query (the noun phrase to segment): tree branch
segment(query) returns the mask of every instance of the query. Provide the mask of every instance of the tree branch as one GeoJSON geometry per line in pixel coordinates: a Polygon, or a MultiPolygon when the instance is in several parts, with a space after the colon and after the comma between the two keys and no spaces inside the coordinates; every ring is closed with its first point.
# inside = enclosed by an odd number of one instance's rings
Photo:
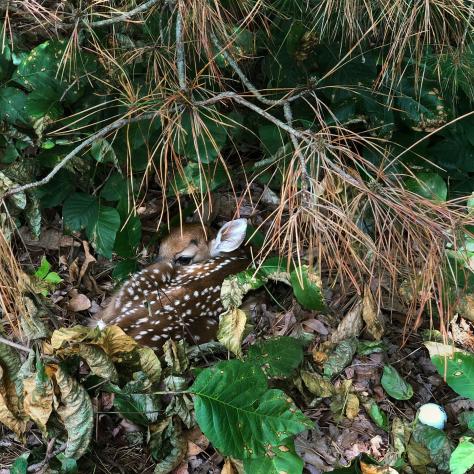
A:
{"type": "Polygon", "coordinates": [[[29,353],[33,352],[33,350],[27,347],[8,340],[2,337],[0,337],[0,343],[3,344],[7,345],[21,351],[29,353]]]}
{"type": "Polygon", "coordinates": [[[119,119],[113,122],[92,135],[67,154],[64,159],[60,162],[51,170],[49,174],[42,179],[38,181],[15,187],[9,190],[0,197],[3,201],[7,197],[21,192],[47,184],[67,163],[84,149],[90,145],[96,140],[105,136],[112,131],[122,127],[125,125],[143,120],[154,118],[157,114],[156,112],[152,112],[131,118],[119,119]]]}
{"type": "Polygon", "coordinates": [[[181,11],[180,7],[180,3],[178,0],[177,7],[177,13],[175,34],[176,36],[176,46],[177,64],[178,78],[179,84],[181,91],[186,92],[187,88],[186,79],[186,73],[185,52],[183,38],[183,20],[181,11]]]}

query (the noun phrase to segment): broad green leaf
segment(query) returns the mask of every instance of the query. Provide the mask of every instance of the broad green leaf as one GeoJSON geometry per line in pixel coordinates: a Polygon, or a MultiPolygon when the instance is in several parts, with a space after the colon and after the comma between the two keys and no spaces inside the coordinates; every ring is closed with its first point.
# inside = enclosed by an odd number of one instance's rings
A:
{"type": "Polygon", "coordinates": [[[175,137],[174,146],[177,153],[184,155],[188,158],[196,162],[203,163],[210,163],[215,161],[227,139],[227,134],[225,126],[219,122],[219,118],[213,116],[210,112],[214,109],[207,109],[206,114],[202,113],[193,114],[190,110],[183,113],[181,121],[181,128],[175,137]]]}
{"type": "Polygon", "coordinates": [[[78,471],[77,463],[75,459],[66,457],[62,452],[55,457],[61,462],[61,474],[76,474],[78,471]]]}
{"type": "Polygon", "coordinates": [[[44,279],[47,275],[51,269],[51,265],[48,261],[44,255],[41,260],[40,266],[36,271],[34,275],[38,278],[40,279],[44,279]]]}
{"type": "Polygon", "coordinates": [[[23,124],[28,123],[28,117],[25,110],[27,97],[26,94],[18,89],[11,87],[0,88],[0,121],[4,120],[9,123],[14,124],[18,123],[23,124]]]}
{"type": "Polygon", "coordinates": [[[445,472],[449,470],[449,460],[453,450],[449,439],[444,431],[418,423],[413,432],[413,440],[427,448],[430,454],[432,462],[436,465],[439,470],[445,472]]]}
{"type": "Polygon", "coordinates": [[[118,201],[127,194],[127,182],[121,174],[117,173],[113,173],[110,177],[106,182],[104,186],[101,191],[101,197],[106,200],[111,201],[118,201]]]}
{"type": "Polygon", "coordinates": [[[63,109],[60,102],[63,92],[59,87],[54,87],[54,81],[53,83],[44,85],[39,89],[35,90],[28,95],[26,101],[26,107],[25,111],[32,120],[35,120],[46,116],[49,120],[55,120],[62,116],[63,112],[63,109]]]}
{"type": "Polygon", "coordinates": [[[447,186],[443,178],[436,173],[428,172],[424,172],[416,174],[416,177],[407,179],[405,185],[407,189],[428,199],[442,202],[446,201],[447,195],[447,186]]]}
{"type": "Polygon", "coordinates": [[[431,360],[437,369],[439,374],[446,379],[446,382],[455,392],[464,397],[474,400],[474,355],[467,353],[455,352],[450,356],[437,355],[431,356],[431,360]]]}
{"type": "Polygon", "coordinates": [[[281,473],[295,474],[302,473],[304,464],[303,460],[298,456],[294,448],[294,444],[291,440],[287,440],[287,442],[283,443],[279,446],[272,446],[266,454],[267,455],[261,457],[244,459],[244,468],[246,474],[283,474],[281,473]]]}
{"type": "Polygon", "coordinates": [[[368,355],[373,353],[377,353],[384,352],[387,350],[386,344],[382,341],[373,341],[359,340],[357,348],[357,354],[362,355],[368,355]]]}
{"type": "Polygon", "coordinates": [[[389,365],[384,366],[383,374],[381,380],[381,384],[388,395],[398,400],[406,400],[410,399],[413,395],[413,387],[401,377],[395,368],[389,365]]]}
{"type": "Polygon", "coordinates": [[[292,264],[288,265],[288,263],[286,260],[279,257],[272,257],[265,260],[259,268],[259,276],[263,276],[269,279],[276,281],[282,282],[291,286],[290,273],[292,269],[292,264]]]}
{"type": "Polygon", "coordinates": [[[303,359],[303,352],[301,342],[293,338],[284,336],[264,341],[259,341],[250,347],[247,356],[246,361],[261,367],[264,372],[270,377],[289,377],[295,369],[300,365],[303,359]]]}
{"type": "Polygon", "coordinates": [[[55,285],[60,283],[64,280],[55,272],[49,272],[44,279],[45,282],[48,283],[55,285]]]}
{"type": "Polygon", "coordinates": [[[450,470],[451,474],[463,474],[465,473],[474,466],[474,444],[470,441],[464,440],[466,441],[461,441],[454,451],[452,453],[449,463],[450,470]]]}
{"type": "Polygon", "coordinates": [[[25,452],[16,458],[12,465],[10,470],[10,474],[27,474],[28,462],[27,460],[31,453],[29,452],[25,452]]]}
{"type": "Polygon", "coordinates": [[[363,403],[364,407],[371,418],[377,426],[386,431],[388,431],[389,427],[389,422],[387,414],[383,411],[380,408],[374,400],[370,399],[366,402],[363,403]]]}
{"type": "Polygon", "coordinates": [[[64,453],[66,457],[78,459],[87,451],[93,430],[93,410],[91,401],[85,389],[71,377],[59,366],[49,366],[54,375],[60,395],[60,404],[57,406],[56,411],[65,427],[67,434],[67,445],[64,453]]]}
{"type": "Polygon", "coordinates": [[[326,377],[331,377],[340,373],[352,360],[356,352],[357,348],[357,338],[349,338],[351,339],[346,339],[340,342],[335,349],[328,358],[324,364],[324,370],[323,372],[326,377]]]}
{"type": "Polygon", "coordinates": [[[95,140],[91,147],[90,152],[92,156],[97,162],[102,163],[115,163],[117,160],[114,150],[111,144],[105,139],[101,138],[95,140]]]}
{"type": "Polygon", "coordinates": [[[247,318],[245,312],[237,308],[230,308],[220,316],[219,327],[217,336],[217,340],[238,357],[242,356],[241,344],[243,339],[247,318]]]}
{"type": "Polygon", "coordinates": [[[95,197],[82,193],[74,193],[64,202],[63,209],[63,217],[65,226],[74,231],[78,231],[92,225],[95,221],[96,223],[99,210],[97,200],[95,197]]]}
{"type": "Polygon", "coordinates": [[[251,364],[235,360],[220,362],[213,367],[206,369],[200,373],[190,390],[195,396],[195,413],[199,426],[212,443],[221,453],[242,459],[265,455],[269,446],[279,446],[287,438],[309,428],[311,424],[295,406],[291,400],[280,390],[267,390],[265,377],[262,371],[251,364]]]}
{"type": "Polygon", "coordinates": [[[186,195],[196,193],[205,194],[216,189],[228,181],[228,177],[221,163],[209,165],[192,162],[189,162],[184,168],[182,173],[176,175],[174,180],[169,185],[167,194],[170,196],[177,195],[186,195]]]}
{"type": "Polygon", "coordinates": [[[126,259],[116,263],[113,270],[112,275],[113,279],[120,282],[128,278],[128,276],[138,270],[138,263],[136,259],[126,259]]]}
{"type": "Polygon", "coordinates": [[[88,237],[90,240],[96,251],[107,258],[111,258],[116,236],[117,233],[120,227],[120,215],[116,209],[106,206],[100,206],[95,220],[89,221],[86,230],[88,237]]]}
{"type": "Polygon", "coordinates": [[[314,310],[323,311],[326,307],[321,288],[322,288],[322,283],[319,277],[314,272],[310,271],[308,266],[304,265],[299,268],[292,271],[290,276],[294,294],[297,300],[304,308],[314,310]]]}
{"type": "Polygon", "coordinates": [[[129,258],[134,257],[137,253],[138,247],[141,240],[141,222],[138,216],[132,215],[128,217],[124,226],[120,228],[119,232],[117,233],[114,246],[114,250],[119,256],[129,258]]]}

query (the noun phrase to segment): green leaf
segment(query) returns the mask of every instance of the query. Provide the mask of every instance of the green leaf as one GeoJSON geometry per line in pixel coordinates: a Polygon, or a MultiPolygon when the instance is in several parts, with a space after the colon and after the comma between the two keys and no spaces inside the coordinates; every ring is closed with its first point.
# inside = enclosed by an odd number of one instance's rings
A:
{"type": "Polygon", "coordinates": [[[28,95],[26,102],[26,112],[33,120],[46,117],[51,120],[55,120],[63,115],[63,109],[60,103],[62,92],[59,88],[54,87],[54,83],[51,84],[45,85],[39,89],[35,90],[28,95]]]}
{"type": "Polygon", "coordinates": [[[386,352],[387,348],[386,344],[382,341],[373,341],[359,340],[357,348],[357,354],[362,355],[368,355],[374,353],[386,352]]]}
{"type": "Polygon", "coordinates": [[[323,311],[326,307],[323,295],[321,290],[322,284],[321,280],[314,272],[310,271],[308,266],[304,265],[299,268],[292,271],[290,276],[294,294],[297,300],[304,308],[314,310],[323,311]]]}
{"type": "Polygon", "coordinates": [[[110,177],[106,182],[101,192],[101,197],[109,201],[118,201],[127,194],[127,183],[125,179],[118,173],[113,173],[110,177]]]}
{"type": "Polygon", "coordinates": [[[11,87],[6,87],[4,88],[0,88],[0,120],[4,120],[9,123],[14,124],[18,123],[23,124],[28,123],[28,117],[25,110],[27,97],[26,94],[18,89],[11,87]]]}
{"type": "Polygon", "coordinates": [[[25,452],[16,458],[12,465],[10,470],[10,474],[27,474],[28,462],[27,460],[30,454],[30,452],[25,452]]]}
{"type": "Polygon", "coordinates": [[[44,279],[45,282],[55,285],[60,283],[64,280],[55,272],[49,272],[44,279]]]}
{"type": "Polygon", "coordinates": [[[227,132],[225,126],[219,123],[219,118],[209,114],[214,109],[207,109],[207,114],[201,113],[195,115],[188,111],[183,113],[181,121],[181,129],[175,138],[174,147],[176,152],[185,156],[191,160],[202,163],[210,163],[215,161],[220,151],[225,144],[227,139],[227,132]]]}
{"type": "Polygon", "coordinates": [[[271,447],[264,457],[250,458],[244,459],[244,469],[246,474],[280,474],[284,473],[295,474],[303,473],[304,462],[296,453],[293,442],[290,439],[286,442],[277,447],[271,447]]]}
{"type": "Polygon", "coordinates": [[[417,173],[416,177],[407,179],[405,185],[408,190],[421,196],[434,201],[444,202],[447,198],[447,186],[443,178],[436,173],[428,172],[417,173]]]}
{"type": "Polygon", "coordinates": [[[98,209],[98,203],[96,197],[81,193],[74,193],[64,202],[63,211],[64,225],[74,231],[78,231],[92,225],[97,221],[98,209]]]}
{"type": "Polygon", "coordinates": [[[48,261],[44,255],[41,260],[41,262],[40,266],[36,271],[34,275],[38,278],[41,279],[45,279],[51,268],[51,264],[48,261]]]}
{"type": "Polygon", "coordinates": [[[87,235],[96,251],[107,258],[111,258],[114,246],[116,235],[120,227],[120,217],[118,212],[116,209],[106,206],[100,206],[96,220],[88,223],[86,230],[87,235]]]}
{"type": "Polygon", "coordinates": [[[381,383],[384,389],[388,394],[390,396],[398,400],[406,400],[410,399],[413,395],[413,387],[402,378],[396,370],[396,369],[389,365],[384,366],[383,374],[381,379],[381,383]]]}
{"type": "Polygon", "coordinates": [[[467,441],[461,441],[452,454],[449,462],[450,470],[451,474],[463,474],[469,470],[474,464],[474,443],[467,441]]]}
{"type": "Polygon", "coordinates": [[[413,438],[415,441],[428,449],[432,461],[440,471],[445,472],[449,470],[449,461],[452,451],[452,447],[450,441],[445,432],[439,429],[418,423],[413,432],[413,438]]]}
{"type": "Polygon", "coordinates": [[[114,267],[112,274],[113,279],[118,281],[122,281],[126,279],[129,275],[135,272],[138,268],[138,264],[136,259],[124,259],[126,260],[119,261],[114,267]]]}
{"type": "Polygon", "coordinates": [[[141,240],[141,222],[138,216],[132,215],[128,217],[125,226],[120,229],[115,239],[114,250],[120,257],[134,257],[137,253],[138,247],[141,240]]]}
{"type": "Polygon", "coordinates": [[[283,336],[265,341],[260,341],[250,347],[247,356],[246,361],[256,365],[260,366],[269,377],[289,377],[295,369],[300,365],[303,359],[303,352],[301,342],[293,338],[283,336]]]}
{"type": "Polygon", "coordinates": [[[357,348],[357,338],[349,338],[351,339],[346,339],[340,342],[333,352],[328,358],[324,365],[323,373],[327,377],[331,377],[340,373],[352,360],[356,352],[357,348]]]}
{"type": "Polygon", "coordinates": [[[61,463],[61,468],[60,473],[63,474],[75,474],[78,472],[78,468],[76,460],[72,458],[67,457],[62,453],[61,453],[56,456],[57,458],[61,463]]]}
{"type": "Polygon", "coordinates": [[[190,390],[195,396],[195,412],[198,423],[203,432],[220,452],[240,459],[263,456],[268,450],[268,446],[279,446],[290,436],[309,428],[312,425],[281,390],[267,390],[265,377],[262,371],[251,364],[237,360],[221,361],[213,367],[206,369],[200,373],[190,390]]]}
{"type": "Polygon", "coordinates": [[[205,194],[216,189],[226,182],[228,178],[221,163],[210,166],[204,165],[198,163],[190,162],[184,167],[183,174],[175,177],[174,181],[171,182],[169,188],[168,195],[176,195],[197,193],[205,194]]]}
{"type": "Polygon", "coordinates": [[[105,139],[101,138],[95,140],[91,147],[90,152],[93,157],[97,162],[102,163],[115,163],[117,160],[114,150],[111,144],[105,139]]]}
{"type": "Polygon", "coordinates": [[[370,400],[366,403],[364,403],[364,407],[365,407],[370,417],[374,422],[377,426],[386,431],[388,431],[389,427],[389,422],[387,414],[383,412],[374,400],[370,400]]]}
{"type": "Polygon", "coordinates": [[[474,400],[474,355],[468,353],[454,352],[453,357],[438,355],[431,356],[431,361],[435,366],[439,374],[446,379],[446,382],[455,392],[464,397],[474,400]]]}

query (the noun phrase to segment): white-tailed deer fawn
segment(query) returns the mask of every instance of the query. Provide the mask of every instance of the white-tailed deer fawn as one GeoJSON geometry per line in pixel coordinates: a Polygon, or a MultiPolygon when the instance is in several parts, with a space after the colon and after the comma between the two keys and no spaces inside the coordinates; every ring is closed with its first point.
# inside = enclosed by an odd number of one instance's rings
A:
{"type": "Polygon", "coordinates": [[[224,311],[220,301],[220,291],[223,280],[229,275],[239,272],[248,266],[249,260],[246,256],[233,252],[239,248],[245,238],[247,223],[245,219],[238,219],[222,225],[215,238],[210,237],[210,230],[205,231],[200,224],[187,224],[180,228],[174,229],[161,243],[157,262],[132,276],[112,298],[107,307],[95,317],[97,325],[102,328],[108,325],[118,325],[129,335],[141,343],[157,350],[170,338],[177,340],[184,338],[195,344],[212,340],[216,334],[219,314],[224,311]]]}

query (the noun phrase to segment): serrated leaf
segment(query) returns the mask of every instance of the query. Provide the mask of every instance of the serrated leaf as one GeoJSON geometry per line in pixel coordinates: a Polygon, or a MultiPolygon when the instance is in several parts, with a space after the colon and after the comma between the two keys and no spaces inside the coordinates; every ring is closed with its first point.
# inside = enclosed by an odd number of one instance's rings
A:
{"type": "Polygon", "coordinates": [[[55,380],[60,393],[60,404],[54,408],[65,427],[67,434],[67,440],[66,449],[64,455],[71,458],[78,459],[87,451],[93,430],[93,410],[91,401],[85,389],[71,377],[59,366],[52,364],[49,368],[55,380]]]}
{"type": "Polygon", "coordinates": [[[398,400],[406,400],[410,399],[413,395],[413,387],[401,377],[395,368],[389,365],[384,366],[383,374],[381,380],[381,384],[388,395],[398,400]]]}
{"type": "Polygon", "coordinates": [[[237,308],[231,308],[221,315],[220,318],[217,340],[223,344],[226,348],[238,357],[242,356],[241,344],[243,339],[247,317],[244,311],[237,308]]]}
{"type": "Polygon", "coordinates": [[[283,336],[264,341],[259,341],[250,347],[248,353],[246,360],[251,363],[260,366],[265,373],[270,377],[289,377],[295,369],[300,365],[303,359],[302,342],[290,337],[283,336]]]}
{"type": "Polygon", "coordinates": [[[309,428],[311,424],[295,406],[291,400],[280,390],[267,390],[265,377],[262,371],[251,364],[237,360],[221,361],[213,367],[204,370],[198,376],[190,391],[195,397],[195,408],[196,418],[201,429],[211,442],[221,453],[242,459],[265,455],[269,446],[279,446],[287,438],[309,428]]]}
{"type": "Polygon", "coordinates": [[[107,258],[111,258],[116,236],[117,233],[120,227],[120,217],[118,212],[116,209],[106,206],[100,206],[97,214],[96,219],[90,220],[86,228],[86,232],[92,244],[97,252],[107,258]]]}
{"type": "Polygon", "coordinates": [[[290,276],[294,294],[297,300],[304,308],[314,310],[323,311],[326,307],[321,289],[322,287],[322,283],[319,277],[314,272],[310,271],[308,266],[304,265],[299,268],[292,271],[290,276]]]}
{"type": "Polygon", "coordinates": [[[125,226],[121,227],[116,236],[114,247],[114,251],[121,257],[134,257],[137,253],[138,247],[140,243],[142,234],[141,229],[141,222],[138,216],[132,216],[128,216],[125,226]]]}
{"type": "Polygon", "coordinates": [[[102,163],[115,163],[117,160],[114,150],[111,144],[105,139],[99,138],[93,142],[91,147],[90,152],[92,156],[97,162],[102,163]]]}

